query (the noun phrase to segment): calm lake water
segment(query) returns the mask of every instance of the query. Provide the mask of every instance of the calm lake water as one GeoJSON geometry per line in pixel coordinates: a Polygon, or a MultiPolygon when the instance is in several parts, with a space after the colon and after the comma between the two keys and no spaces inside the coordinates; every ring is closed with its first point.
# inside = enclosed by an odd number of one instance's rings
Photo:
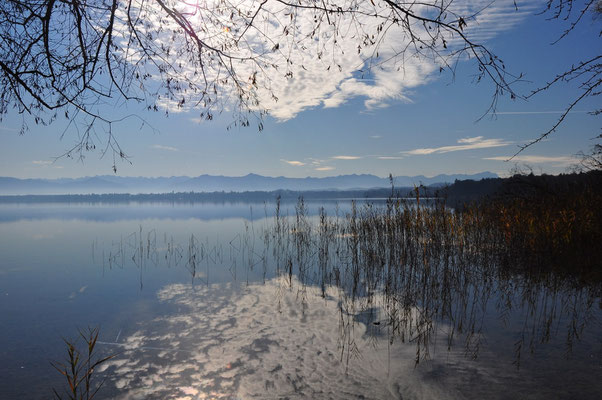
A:
{"type": "MultiPolygon", "coordinates": [[[[295,204],[281,204],[280,216],[290,215],[284,243],[274,236],[276,204],[148,204],[0,204],[0,399],[51,399],[52,389],[63,390],[67,382],[49,363],[66,359],[65,339],[77,339],[79,329],[100,326],[99,356],[116,355],[97,369],[95,375],[106,380],[97,397],[125,399],[288,398],[511,399],[602,398],[602,300],[595,289],[555,278],[545,282],[526,282],[519,277],[478,276],[466,269],[433,290],[447,294],[443,302],[425,297],[389,300],[409,292],[388,294],[388,301],[367,275],[359,280],[361,288],[349,286],[344,265],[355,265],[336,243],[347,238],[333,238],[331,248],[312,247],[321,206],[331,218],[343,217],[351,211],[350,202],[306,203],[307,242],[293,242],[290,235],[295,217],[295,204]],[[448,318],[434,318],[442,307],[449,308],[448,318]],[[405,304],[404,310],[392,309],[392,304],[405,304]]],[[[296,225],[295,237],[304,233],[296,225]]]]}

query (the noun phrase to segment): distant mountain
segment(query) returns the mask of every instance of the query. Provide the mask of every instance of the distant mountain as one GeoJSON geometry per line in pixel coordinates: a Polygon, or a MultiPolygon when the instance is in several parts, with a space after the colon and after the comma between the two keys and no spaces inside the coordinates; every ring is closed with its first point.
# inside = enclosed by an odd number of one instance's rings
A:
{"type": "MultiPolygon", "coordinates": [[[[206,175],[195,177],[182,176],[149,178],[145,177],[124,177],[107,175],[81,178],[41,179],[20,179],[0,176],[0,195],[47,194],[134,193],[201,192],[234,192],[288,190],[299,191],[369,189],[390,187],[390,179],[368,174],[353,174],[320,178],[310,177],[302,178],[270,177],[253,174],[237,177],[206,175]]],[[[452,183],[457,180],[493,178],[498,177],[490,171],[472,175],[438,175],[434,177],[416,176],[398,176],[393,178],[393,182],[396,187],[403,187],[416,185],[437,186],[452,183]]]]}

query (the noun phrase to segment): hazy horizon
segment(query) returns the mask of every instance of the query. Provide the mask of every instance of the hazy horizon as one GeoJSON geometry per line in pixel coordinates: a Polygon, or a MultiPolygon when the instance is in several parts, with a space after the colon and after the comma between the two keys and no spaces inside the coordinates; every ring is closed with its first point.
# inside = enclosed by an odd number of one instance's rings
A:
{"type": "MultiPolygon", "coordinates": [[[[0,178],[11,178],[23,180],[33,179],[34,180],[38,179],[43,180],[58,180],[69,179],[73,180],[98,177],[127,178],[157,179],[182,178],[194,178],[202,176],[208,176],[234,178],[240,178],[250,176],[259,176],[269,178],[303,179],[310,178],[321,179],[338,177],[343,176],[372,176],[384,179],[388,179],[389,175],[381,175],[366,173],[355,173],[320,176],[309,175],[305,176],[268,175],[265,175],[254,172],[249,172],[245,174],[232,175],[201,173],[197,175],[159,175],[155,176],[133,175],[109,174],[85,175],[70,177],[65,176],[49,178],[39,177],[33,177],[21,178],[13,176],[8,176],[2,175],[0,178]]],[[[397,175],[393,175],[393,177],[420,177],[433,178],[439,176],[468,175],[493,174],[502,177],[502,175],[489,171],[480,171],[475,173],[455,172],[446,172],[437,174],[397,175]]],[[[564,173],[560,171],[558,174],[564,173]]]]}
{"type": "MultiPolygon", "coordinates": [[[[0,177],[0,195],[81,194],[95,194],[124,193],[137,194],[183,192],[241,192],[258,191],[269,192],[277,190],[307,191],[369,189],[390,187],[391,183],[390,178],[366,174],[359,175],[355,174],[324,177],[291,178],[287,177],[270,177],[254,174],[248,174],[243,176],[201,175],[194,177],[127,177],[106,175],[89,177],[56,179],[22,179],[6,177],[0,177]]],[[[427,185],[452,183],[457,180],[471,179],[475,180],[498,177],[494,173],[487,172],[474,175],[438,175],[433,177],[417,176],[393,176],[393,185],[397,187],[409,187],[422,184],[427,185]]]]}

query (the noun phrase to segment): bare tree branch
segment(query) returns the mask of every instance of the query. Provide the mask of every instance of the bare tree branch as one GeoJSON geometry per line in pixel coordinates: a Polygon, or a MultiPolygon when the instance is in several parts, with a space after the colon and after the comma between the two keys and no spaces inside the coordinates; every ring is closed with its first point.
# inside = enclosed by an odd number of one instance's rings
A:
{"type": "MultiPolygon", "coordinates": [[[[132,104],[142,110],[173,112],[194,109],[201,118],[212,120],[216,112],[229,111],[234,116],[233,126],[248,126],[254,117],[260,130],[263,126],[263,119],[288,84],[309,71],[304,64],[304,54],[317,60],[318,65],[347,79],[357,72],[370,75],[379,69],[397,70],[401,76],[416,60],[441,71],[448,69],[453,75],[460,61],[471,60],[476,67],[475,81],[485,80],[493,86],[492,100],[486,112],[495,112],[499,96],[522,98],[513,86],[523,75],[508,72],[504,63],[471,31],[479,17],[491,5],[463,7],[454,0],[403,1],[399,0],[270,0],[233,2],[229,0],[5,0],[0,3],[0,119],[14,108],[26,118],[45,125],[55,122],[60,111],[70,121],[68,127],[77,133],[78,142],[64,156],[82,155],[104,140],[103,149],[125,159],[112,126],[122,119],[115,104],[132,104]],[[357,49],[357,57],[351,59],[346,52],[351,42],[357,49]],[[104,134],[91,134],[98,123],[104,127],[104,134]]],[[[536,94],[559,82],[578,81],[583,93],[552,128],[530,144],[538,142],[555,130],[574,106],[585,98],[599,94],[600,62],[599,56],[574,66],[530,95],[536,94]]],[[[569,20],[570,26],[560,39],[573,30],[588,12],[600,9],[600,1],[588,0],[575,12],[572,0],[548,0],[545,11],[554,19],[569,20]]]]}

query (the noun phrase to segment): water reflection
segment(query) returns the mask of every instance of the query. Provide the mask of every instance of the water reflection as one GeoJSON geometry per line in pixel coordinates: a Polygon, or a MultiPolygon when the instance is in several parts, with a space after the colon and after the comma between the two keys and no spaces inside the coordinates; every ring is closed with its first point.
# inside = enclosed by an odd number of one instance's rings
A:
{"type": "MultiPolygon", "coordinates": [[[[516,398],[527,394],[533,398],[568,397],[576,390],[585,398],[594,398],[599,391],[599,383],[590,370],[589,386],[572,387],[568,384],[579,370],[571,371],[573,364],[567,363],[556,369],[552,366],[545,366],[546,372],[556,377],[541,376],[541,371],[511,368],[501,354],[490,349],[482,350],[477,364],[460,350],[447,348],[447,335],[452,328],[440,322],[436,335],[431,335],[431,359],[417,368],[415,364],[416,346],[409,340],[405,342],[389,340],[392,327],[374,325],[379,319],[355,314],[352,326],[342,318],[339,288],[327,287],[324,296],[321,288],[303,285],[295,278],[282,277],[269,280],[264,284],[191,286],[186,284],[167,285],[157,294],[161,301],[172,306],[173,311],[145,323],[115,342],[102,342],[106,346],[119,353],[118,357],[103,366],[101,372],[110,380],[103,393],[114,398],[188,398],[192,399],[213,398],[404,398],[442,399],[461,398],[516,398]],[[563,381],[553,382],[561,377],[563,381]]],[[[420,319],[420,310],[415,310],[412,317],[420,319]]]]}
{"type": "MultiPolygon", "coordinates": [[[[92,221],[99,222],[134,221],[144,219],[196,219],[202,221],[220,220],[231,218],[242,218],[257,221],[272,216],[276,203],[276,197],[272,201],[260,202],[247,201],[222,203],[205,202],[201,203],[156,202],[102,203],[0,203],[0,223],[28,220],[41,220],[54,219],[92,221]]],[[[349,211],[350,201],[341,202],[335,201],[322,200],[307,202],[309,212],[313,215],[317,214],[320,207],[325,207],[332,215],[338,210],[343,213],[349,211]]],[[[281,206],[283,215],[294,214],[296,201],[282,201],[281,206]]],[[[361,200],[357,201],[383,202],[379,200],[361,200]]]]}
{"type": "MultiPolygon", "coordinates": [[[[157,294],[161,301],[172,304],[179,312],[153,320],[117,343],[104,343],[122,351],[118,357],[103,366],[119,398],[269,398],[292,397],[319,398],[406,398],[410,397],[449,398],[442,388],[419,378],[422,373],[413,368],[413,346],[379,340],[368,334],[366,325],[357,322],[349,333],[353,336],[342,339],[340,332],[346,328],[341,320],[338,289],[329,286],[324,297],[320,288],[302,286],[294,277],[291,286],[288,278],[275,278],[263,284],[252,284],[241,289],[229,283],[195,287],[181,284],[167,286],[157,294]],[[348,358],[345,353],[351,340],[356,356],[348,358]]],[[[453,356],[453,362],[459,365],[469,363],[461,357],[453,356]]]]}
{"type": "Polygon", "coordinates": [[[545,398],[550,395],[569,396],[572,389],[559,387],[559,375],[581,380],[580,397],[595,397],[602,389],[594,371],[601,371],[600,284],[543,271],[536,273],[522,267],[518,258],[510,268],[496,252],[499,248],[495,232],[473,232],[443,209],[408,206],[398,210],[351,206],[350,211],[329,217],[324,209],[312,215],[302,201],[297,204],[293,215],[283,216],[277,204],[274,217],[255,225],[246,222],[241,233],[224,242],[199,241],[193,234],[182,246],[164,237],[160,248],[153,231],[134,234],[133,264],[140,269],[137,259],[164,259],[187,269],[193,285],[169,285],[160,290],[157,297],[177,310],[145,324],[119,342],[104,342],[125,352],[105,368],[116,393],[128,397],[258,397],[269,393],[268,397],[480,398],[524,394],[545,398]],[[211,270],[228,268],[235,283],[212,284],[211,270]],[[249,271],[257,271],[263,284],[248,282],[249,271]],[[236,265],[243,265],[247,279],[237,279],[236,265]],[[199,265],[207,266],[198,286],[199,265]]]}
{"type": "Polygon", "coordinates": [[[81,328],[100,325],[103,354],[118,353],[118,357],[97,377],[110,379],[99,394],[102,398],[198,398],[219,396],[296,397],[439,398],[600,398],[602,365],[600,283],[578,274],[556,268],[529,269],[513,254],[500,258],[503,245],[494,231],[468,229],[475,223],[456,219],[443,210],[391,205],[325,205],[298,203],[243,208],[249,217],[223,217],[237,214],[226,205],[207,220],[193,216],[211,214],[198,203],[181,215],[163,205],[148,205],[141,212],[137,207],[97,208],[99,219],[72,216],[90,211],[58,211],[42,207],[15,222],[1,221],[11,210],[0,207],[0,326],[1,358],[0,367],[0,398],[46,398],[65,382],[47,362],[64,357],[62,337],[71,338],[81,328]]]}

